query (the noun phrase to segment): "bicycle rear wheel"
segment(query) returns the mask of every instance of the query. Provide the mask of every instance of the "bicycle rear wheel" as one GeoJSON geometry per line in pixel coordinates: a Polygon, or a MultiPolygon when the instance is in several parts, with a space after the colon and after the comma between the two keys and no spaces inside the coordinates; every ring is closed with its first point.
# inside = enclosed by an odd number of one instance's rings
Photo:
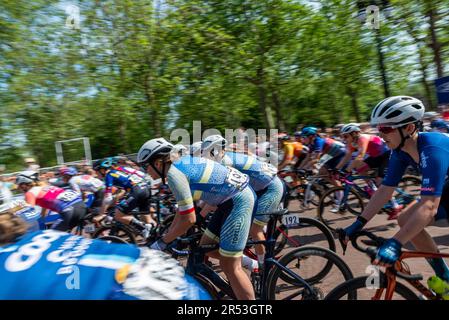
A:
{"type": "MultiPolygon", "coordinates": [[[[383,294],[385,294],[387,286],[387,279],[384,273],[379,273],[379,277],[373,278],[366,276],[358,277],[345,282],[334,288],[325,298],[325,300],[374,300],[374,296],[377,291],[375,288],[383,289],[383,294]]],[[[410,289],[401,283],[397,281],[394,289],[393,300],[419,300],[418,296],[410,289]]]]}
{"type": "Polygon", "coordinates": [[[109,236],[117,237],[122,239],[127,243],[137,244],[136,243],[136,239],[132,231],[125,227],[120,225],[114,224],[109,226],[104,226],[95,231],[95,232],[92,236],[93,238],[97,238],[109,236]]]}
{"type": "Polygon", "coordinates": [[[318,218],[330,229],[334,231],[338,228],[346,225],[353,217],[361,214],[364,208],[364,201],[360,195],[351,188],[348,194],[347,199],[344,203],[340,203],[343,197],[344,187],[335,187],[326,191],[323,195],[317,208],[318,218]]]}
{"type": "Polygon", "coordinates": [[[284,269],[279,266],[274,266],[269,275],[267,281],[267,298],[271,300],[278,299],[288,300],[295,299],[305,300],[314,299],[323,299],[326,293],[342,282],[353,278],[351,270],[341,258],[333,252],[324,248],[318,247],[309,246],[296,249],[283,256],[279,261],[281,265],[288,269],[310,285],[313,289],[313,293],[309,292],[302,283],[287,273],[284,269]]]}
{"type": "Polygon", "coordinates": [[[102,236],[97,238],[97,239],[100,240],[110,243],[123,244],[130,244],[127,241],[121,238],[114,236],[102,236]]]}

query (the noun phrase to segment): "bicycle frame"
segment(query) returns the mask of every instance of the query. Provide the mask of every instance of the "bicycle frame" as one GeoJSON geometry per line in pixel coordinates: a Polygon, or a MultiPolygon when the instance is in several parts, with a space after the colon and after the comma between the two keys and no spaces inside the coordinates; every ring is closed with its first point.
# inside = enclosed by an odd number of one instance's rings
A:
{"type": "MultiPolygon", "coordinates": [[[[264,264],[261,281],[262,285],[261,288],[254,288],[257,296],[262,299],[268,299],[267,282],[274,267],[278,267],[279,268],[297,281],[303,285],[303,290],[307,290],[310,292],[314,292],[312,287],[303,279],[298,275],[280,263],[274,256],[275,241],[274,234],[279,215],[271,215],[271,216],[267,226],[267,240],[251,241],[253,240],[247,242],[247,246],[258,244],[263,244],[266,249],[264,264]]],[[[218,249],[218,244],[206,245],[198,245],[193,244],[191,252],[189,256],[186,268],[186,272],[192,276],[196,275],[218,288],[227,295],[235,299],[235,296],[228,281],[224,280],[218,273],[204,263],[205,253],[211,251],[218,249]]]]}
{"type": "MultiPolygon", "coordinates": [[[[355,175],[351,175],[346,177],[342,177],[339,179],[344,185],[343,196],[340,203],[340,206],[345,206],[346,205],[351,188],[355,189],[356,192],[366,199],[370,199],[371,196],[362,188],[353,181],[360,180],[373,180],[372,176],[355,175]]],[[[414,200],[414,197],[405,192],[399,188],[395,188],[395,191],[399,193],[402,198],[406,198],[410,200],[414,200]]],[[[405,204],[412,202],[410,201],[406,201],[405,204]]]]}
{"type": "MultiPolygon", "coordinates": [[[[396,280],[398,272],[404,274],[409,275],[412,277],[416,277],[418,276],[413,276],[405,263],[403,263],[403,260],[413,258],[449,258],[449,254],[439,253],[434,253],[414,251],[412,252],[403,252],[398,260],[395,265],[387,268],[385,274],[387,278],[387,285],[385,297],[385,300],[392,300],[397,280],[396,280]]],[[[399,277],[405,280],[423,295],[427,298],[434,300],[436,297],[434,293],[426,287],[417,279],[408,279],[404,277],[399,277]]],[[[379,300],[383,293],[383,289],[377,289],[376,293],[372,299],[375,300],[379,300]]]]}

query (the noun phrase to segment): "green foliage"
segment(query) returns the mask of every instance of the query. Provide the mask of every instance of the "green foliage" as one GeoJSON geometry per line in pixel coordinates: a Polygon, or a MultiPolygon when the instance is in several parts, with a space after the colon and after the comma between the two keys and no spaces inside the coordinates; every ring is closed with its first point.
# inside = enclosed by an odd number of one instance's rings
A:
{"type": "Polygon", "coordinates": [[[62,1],[4,1],[0,3],[0,106],[2,115],[0,144],[15,138],[13,148],[7,146],[0,158],[0,163],[6,163],[9,171],[22,165],[22,155],[34,155],[42,166],[55,165],[54,141],[89,136],[94,158],[121,153],[134,153],[146,139],[161,135],[168,137],[171,129],[178,128],[192,129],[192,121],[201,119],[203,129],[216,128],[220,130],[242,126],[254,128],[277,128],[292,131],[302,124],[331,125],[347,121],[367,121],[373,105],[384,97],[378,50],[379,43],[384,56],[386,78],[392,94],[416,95],[431,105],[436,105],[432,82],[436,76],[435,55],[447,62],[449,8],[446,1],[391,0],[391,16],[382,18],[378,38],[375,30],[368,29],[358,18],[356,1],[346,0],[302,1],[286,0],[235,0],[229,1],[207,0],[131,0],[79,1],[80,29],[66,27],[67,14],[62,1]],[[430,8],[437,14],[433,30],[428,23],[430,8]],[[429,42],[431,31],[435,31],[439,52],[429,42]]]}

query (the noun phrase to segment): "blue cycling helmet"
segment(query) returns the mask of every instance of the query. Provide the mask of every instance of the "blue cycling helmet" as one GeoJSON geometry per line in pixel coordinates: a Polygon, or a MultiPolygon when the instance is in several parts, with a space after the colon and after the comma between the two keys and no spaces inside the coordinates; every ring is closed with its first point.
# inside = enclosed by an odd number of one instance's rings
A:
{"type": "Polygon", "coordinates": [[[59,170],[61,176],[62,175],[74,176],[78,174],[77,170],[73,167],[64,167],[59,170]]]}
{"type": "Polygon", "coordinates": [[[430,125],[431,128],[438,128],[436,129],[448,128],[448,126],[446,122],[442,119],[437,119],[433,121],[432,121],[430,125]]]}
{"type": "Polygon", "coordinates": [[[93,169],[96,171],[103,168],[107,169],[111,167],[113,163],[112,162],[111,158],[107,158],[105,159],[101,159],[96,161],[93,165],[93,169]]]}
{"type": "Polygon", "coordinates": [[[314,135],[318,134],[317,133],[317,128],[313,127],[306,127],[304,128],[303,128],[301,132],[301,136],[305,136],[306,137],[314,135]]]}

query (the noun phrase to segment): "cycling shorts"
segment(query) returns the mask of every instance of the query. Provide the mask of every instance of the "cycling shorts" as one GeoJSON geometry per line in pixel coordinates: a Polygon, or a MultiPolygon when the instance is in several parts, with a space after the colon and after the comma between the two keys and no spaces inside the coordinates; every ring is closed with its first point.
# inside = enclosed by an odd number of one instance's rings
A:
{"type": "Polygon", "coordinates": [[[134,186],[124,199],[117,205],[117,209],[121,212],[127,214],[137,207],[140,212],[149,212],[149,199],[151,195],[151,192],[146,184],[140,184],[134,186]]]}
{"type": "Polygon", "coordinates": [[[257,197],[256,202],[256,211],[253,223],[262,226],[266,225],[270,217],[270,216],[266,214],[274,211],[278,210],[284,193],[284,185],[279,177],[275,177],[271,183],[264,189],[256,193],[257,197]]]}
{"type": "Polygon", "coordinates": [[[205,231],[205,235],[219,243],[219,251],[222,256],[231,257],[238,257],[242,255],[247,242],[256,197],[254,192],[251,187],[247,186],[240,192],[230,199],[219,205],[213,215],[205,231]]]}
{"type": "Polygon", "coordinates": [[[375,157],[367,157],[363,162],[367,164],[371,169],[377,169],[377,177],[381,177],[381,178],[385,177],[386,171],[387,169],[391,151],[386,151],[388,152],[384,152],[382,155],[375,157]]]}
{"type": "Polygon", "coordinates": [[[51,229],[62,231],[69,231],[78,225],[83,218],[86,214],[87,208],[84,202],[80,201],[70,206],[63,209],[59,214],[61,218],[52,225],[51,229]]]}

